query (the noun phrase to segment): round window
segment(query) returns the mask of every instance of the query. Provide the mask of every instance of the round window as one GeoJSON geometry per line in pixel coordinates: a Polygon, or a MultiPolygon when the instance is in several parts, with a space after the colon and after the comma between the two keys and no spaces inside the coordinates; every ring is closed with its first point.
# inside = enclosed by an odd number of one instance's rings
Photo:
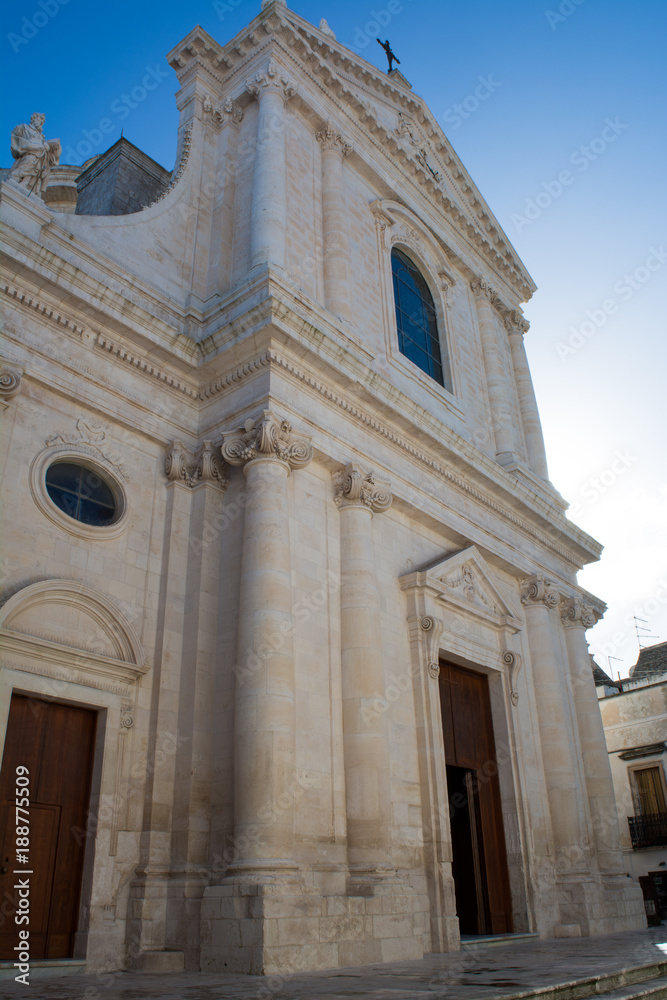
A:
{"type": "Polygon", "coordinates": [[[59,461],[50,465],[46,473],[45,482],[47,492],[50,498],[57,507],[71,518],[84,524],[99,527],[113,524],[122,512],[115,493],[107,481],[96,471],[84,465],[70,461],[59,461]]]}

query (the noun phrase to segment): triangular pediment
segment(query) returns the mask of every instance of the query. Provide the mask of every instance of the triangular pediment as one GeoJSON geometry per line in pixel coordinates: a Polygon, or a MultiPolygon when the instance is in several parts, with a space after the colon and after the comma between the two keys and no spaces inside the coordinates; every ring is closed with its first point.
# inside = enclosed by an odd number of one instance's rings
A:
{"type": "Polygon", "coordinates": [[[420,573],[411,573],[401,578],[402,589],[425,588],[440,602],[454,604],[477,616],[515,629],[520,627],[519,610],[498,583],[495,574],[476,547],[472,546],[448,556],[420,573]]]}

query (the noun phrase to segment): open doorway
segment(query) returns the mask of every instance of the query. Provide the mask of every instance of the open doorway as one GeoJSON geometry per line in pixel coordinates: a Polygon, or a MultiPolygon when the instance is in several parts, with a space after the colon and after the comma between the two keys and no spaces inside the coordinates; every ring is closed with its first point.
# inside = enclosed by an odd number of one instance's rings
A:
{"type": "Polygon", "coordinates": [[[461,935],[510,934],[513,930],[511,898],[488,683],[487,676],[447,663],[442,663],[439,678],[453,855],[452,869],[455,884],[457,911],[461,935]]]}

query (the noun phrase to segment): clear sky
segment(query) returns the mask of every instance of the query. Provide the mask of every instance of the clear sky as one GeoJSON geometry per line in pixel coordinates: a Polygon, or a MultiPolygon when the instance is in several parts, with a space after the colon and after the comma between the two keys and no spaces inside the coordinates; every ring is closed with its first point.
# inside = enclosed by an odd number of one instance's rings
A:
{"type": "MultiPolygon", "coordinates": [[[[292,8],[315,25],[324,15],[340,41],[383,70],[387,63],[375,37],[389,38],[405,75],[430,107],[539,287],[525,311],[532,325],[526,340],[544,426],[552,481],[571,504],[571,519],[606,545],[602,561],[580,573],[580,583],[607,601],[610,611],[588,636],[600,664],[626,675],[638,655],[632,615],[646,619],[650,634],[667,641],[667,449],[665,429],[667,242],[667,209],[665,201],[667,1],[661,0],[291,0],[292,8]]],[[[62,139],[63,162],[77,162],[112,145],[123,126],[126,137],[170,169],[173,165],[176,141],[175,78],[164,56],[197,22],[223,44],[258,13],[261,0],[114,0],[10,0],[3,5],[1,43],[4,91],[1,128],[6,144],[0,164],[10,166],[9,133],[35,110],[46,113],[46,137],[62,139]],[[98,125],[105,118],[112,130],[103,135],[98,125]]]]}

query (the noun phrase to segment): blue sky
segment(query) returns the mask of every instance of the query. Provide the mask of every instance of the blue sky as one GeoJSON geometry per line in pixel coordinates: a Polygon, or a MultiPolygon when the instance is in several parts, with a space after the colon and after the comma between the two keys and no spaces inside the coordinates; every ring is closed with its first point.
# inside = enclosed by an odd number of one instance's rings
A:
{"type": "MultiPolygon", "coordinates": [[[[652,635],[667,641],[667,485],[664,401],[667,359],[664,314],[667,283],[666,141],[664,52],[667,48],[667,4],[662,0],[387,0],[292,1],[292,9],[313,23],[326,16],[339,40],[384,70],[387,62],[374,37],[389,38],[414,91],[424,97],[539,287],[525,311],[531,323],[527,346],[542,415],[552,482],[572,504],[571,519],[606,545],[601,562],[580,574],[580,583],[609,602],[607,617],[588,636],[601,664],[625,675],[638,654],[632,615],[646,619],[652,635]]],[[[175,80],[164,55],[198,22],[223,44],[258,13],[260,0],[102,2],[30,0],[5,3],[1,39],[5,99],[1,113],[6,145],[2,165],[10,165],[9,132],[37,109],[47,114],[46,136],[60,137],[67,163],[101,151],[123,134],[167,167],[173,166],[176,137],[175,80]],[[106,135],[98,126],[108,119],[106,135]]]]}

